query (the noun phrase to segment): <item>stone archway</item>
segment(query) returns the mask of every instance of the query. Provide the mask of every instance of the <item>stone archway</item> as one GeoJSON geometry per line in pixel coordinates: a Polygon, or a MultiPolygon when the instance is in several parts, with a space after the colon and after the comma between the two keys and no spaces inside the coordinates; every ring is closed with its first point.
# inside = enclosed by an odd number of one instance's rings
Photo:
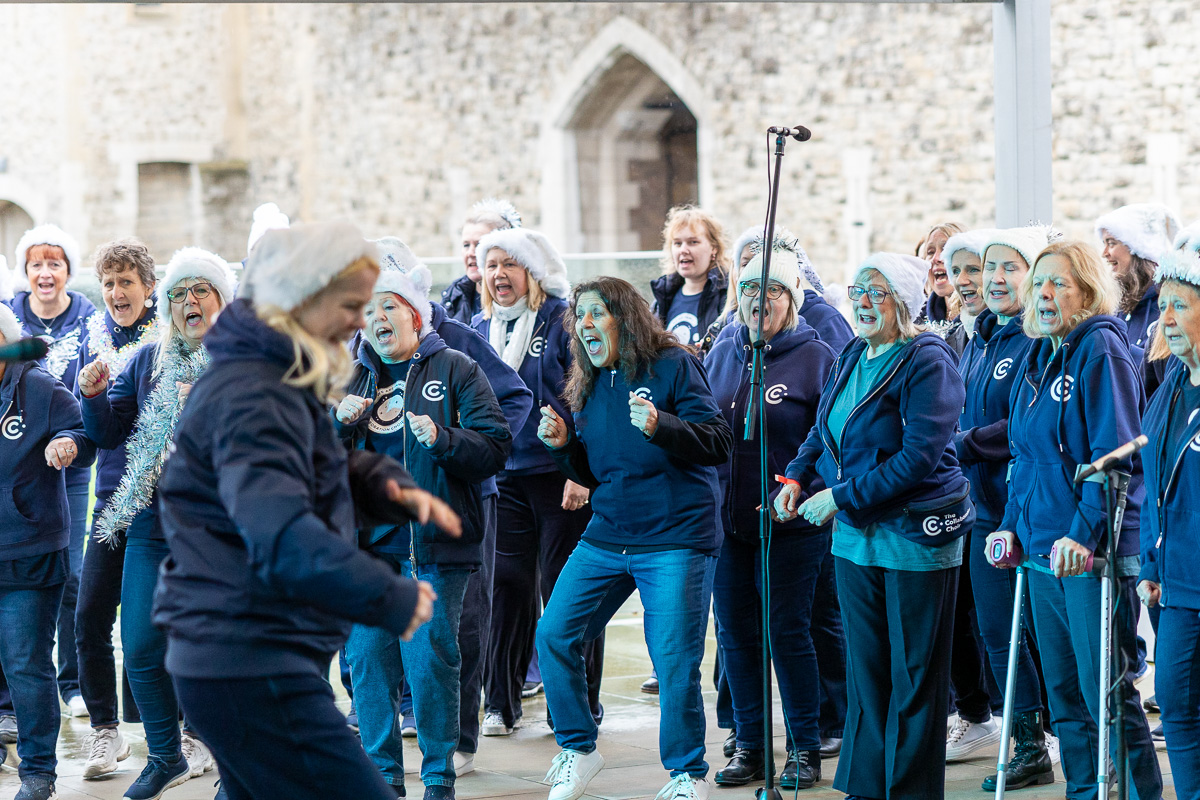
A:
{"type": "MultiPolygon", "coordinates": [[[[13,258],[16,246],[22,235],[28,230],[35,226],[33,216],[20,205],[12,201],[0,199],[0,253],[9,259],[13,258]]],[[[16,266],[10,263],[10,269],[16,266]]]]}

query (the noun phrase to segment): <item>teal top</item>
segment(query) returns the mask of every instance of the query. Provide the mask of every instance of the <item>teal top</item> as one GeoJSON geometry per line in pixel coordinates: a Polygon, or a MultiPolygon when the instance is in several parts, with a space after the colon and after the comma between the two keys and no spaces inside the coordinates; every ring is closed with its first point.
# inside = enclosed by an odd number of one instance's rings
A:
{"type": "Polygon", "coordinates": [[[868,350],[864,349],[852,371],[843,389],[833,401],[827,419],[827,428],[840,453],[842,434],[846,423],[853,410],[862,402],[893,364],[907,342],[898,340],[889,349],[873,358],[867,357],[868,350]]]}

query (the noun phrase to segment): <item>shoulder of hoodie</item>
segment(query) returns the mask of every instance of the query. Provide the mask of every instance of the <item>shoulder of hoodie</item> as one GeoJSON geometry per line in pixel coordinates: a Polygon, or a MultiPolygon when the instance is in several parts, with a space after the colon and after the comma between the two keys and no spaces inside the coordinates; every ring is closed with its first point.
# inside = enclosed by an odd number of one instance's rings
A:
{"type": "Polygon", "coordinates": [[[35,362],[26,362],[16,367],[18,371],[15,382],[19,385],[24,382],[26,393],[31,390],[48,395],[52,395],[57,385],[62,383],[52,375],[42,366],[35,362]]]}
{"type": "Polygon", "coordinates": [[[1131,368],[1136,370],[1128,339],[1118,332],[1118,326],[1125,325],[1122,321],[1108,314],[1090,318],[1099,321],[1091,324],[1081,337],[1075,341],[1076,353],[1075,358],[1083,358],[1086,363],[1096,358],[1115,357],[1130,364],[1131,368]],[[1109,324],[1100,325],[1101,321],[1109,324]]]}
{"type": "Polygon", "coordinates": [[[956,375],[958,358],[952,347],[939,334],[929,331],[923,331],[903,347],[912,351],[905,356],[913,366],[921,365],[943,361],[956,375]]]}

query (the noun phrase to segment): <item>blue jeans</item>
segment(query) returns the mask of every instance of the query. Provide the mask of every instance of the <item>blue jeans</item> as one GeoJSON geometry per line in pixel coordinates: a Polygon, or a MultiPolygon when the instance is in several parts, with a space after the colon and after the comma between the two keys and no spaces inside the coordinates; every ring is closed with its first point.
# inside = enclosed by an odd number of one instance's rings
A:
{"type": "MultiPolygon", "coordinates": [[[[977,623],[994,679],[1002,691],[1006,685],[1012,616],[1011,612],[1015,597],[1016,570],[996,568],[989,564],[984,552],[988,535],[1000,527],[997,523],[987,520],[978,520],[966,544],[971,550],[969,561],[970,576],[977,612],[977,623]]],[[[1026,641],[1031,619],[1030,603],[1025,599],[1023,615],[1024,623],[1018,655],[1013,712],[1022,713],[1040,710],[1042,706],[1040,680],[1026,641]]]]}
{"type": "Polygon", "coordinates": [[[133,695],[141,716],[151,760],[166,764],[175,763],[181,755],[179,719],[179,707],[172,681],[165,667],[166,635],[151,623],[152,604],[160,565],[170,552],[165,540],[130,538],[126,546],[121,598],[121,633],[124,661],[133,695]]]}
{"type": "Polygon", "coordinates": [[[1155,686],[1167,743],[1167,750],[1177,797],[1181,800],[1200,800],[1200,610],[1163,606],[1159,619],[1158,636],[1156,641],[1155,686]]]}
{"type": "MultiPolygon", "coordinates": [[[[820,747],[819,723],[818,664],[810,630],[814,594],[825,555],[830,549],[830,531],[811,534],[774,534],[770,544],[770,644],[786,725],[788,750],[816,750],[820,747]]],[[[718,637],[724,651],[725,674],[731,691],[738,747],[760,751],[764,745],[761,647],[762,643],[761,606],[762,587],[760,544],[745,542],[726,535],[716,567],[713,587],[715,612],[719,621],[718,637]]]]}
{"type": "Polygon", "coordinates": [[[644,636],[660,682],[660,759],[673,776],[685,773],[704,778],[709,768],[704,759],[705,716],[701,687],[700,665],[703,657],[716,558],[691,549],[625,555],[596,547],[584,540],[571,552],[537,627],[536,643],[549,711],[554,720],[556,741],[560,747],[586,753],[594,750],[598,729],[589,706],[583,644],[598,637],[622,603],[638,589],[644,609],[644,636]]]}
{"type": "Polygon", "coordinates": [[[23,588],[0,588],[0,657],[19,724],[17,751],[21,759],[19,770],[22,778],[38,774],[55,778],[57,764],[55,750],[60,728],[60,716],[52,654],[56,621],[63,591],[62,583],[51,587],[23,588]]]}
{"type": "MultiPolygon", "coordinates": [[[[383,629],[355,625],[345,647],[351,670],[360,737],[367,753],[388,783],[399,787],[404,784],[403,752],[399,721],[401,680],[411,687],[417,724],[419,746],[424,756],[420,776],[425,785],[453,786],[455,782],[453,755],[459,743],[459,710],[461,657],[458,638],[464,596],[470,572],[468,568],[429,567],[418,565],[416,578],[430,582],[437,596],[432,620],[417,630],[411,641],[405,642],[383,629]]],[[[407,561],[396,566],[404,576],[411,576],[411,567],[407,561]]]]}
{"type": "MultiPolygon", "coordinates": [[[[1063,769],[1067,784],[1066,796],[1071,800],[1095,799],[1098,794],[1096,787],[1099,707],[1101,580],[1086,575],[1061,579],[1032,569],[1027,572],[1035,630],[1049,702],[1053,731],[1059,738],[1063,769]]],[[[1122,677],[1125,682],[1125,735],[1128,748],[1133,797],[1143,800],[1158,800],[1163,787],[1159,765],[1138,693],[1133,685],[1132,670],[1137,663],[1133,608],[1138,601],[1134,592],[1135,577],[1117,579],[1117,606],[1115,643],[1127,668],[1122,677]]]]}

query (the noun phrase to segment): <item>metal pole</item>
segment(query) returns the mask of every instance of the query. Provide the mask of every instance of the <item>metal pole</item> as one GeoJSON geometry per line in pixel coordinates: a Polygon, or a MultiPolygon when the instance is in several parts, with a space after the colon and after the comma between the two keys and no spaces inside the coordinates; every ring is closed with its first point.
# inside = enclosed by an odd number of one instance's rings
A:
{"type": "Polygon", "coordinates": [[[1015,595],[1010,633],[1010,643],[1004,700],[1000,750],[997,765],[997,779],[995,795],[996,800],[1003,800],[1006,790],[1006,774],[1009,763],[1010,746],[1017,667],[1022,631],[1022,618],[1026,575],[1025,567],[1017,567],[1015,595]]]}

